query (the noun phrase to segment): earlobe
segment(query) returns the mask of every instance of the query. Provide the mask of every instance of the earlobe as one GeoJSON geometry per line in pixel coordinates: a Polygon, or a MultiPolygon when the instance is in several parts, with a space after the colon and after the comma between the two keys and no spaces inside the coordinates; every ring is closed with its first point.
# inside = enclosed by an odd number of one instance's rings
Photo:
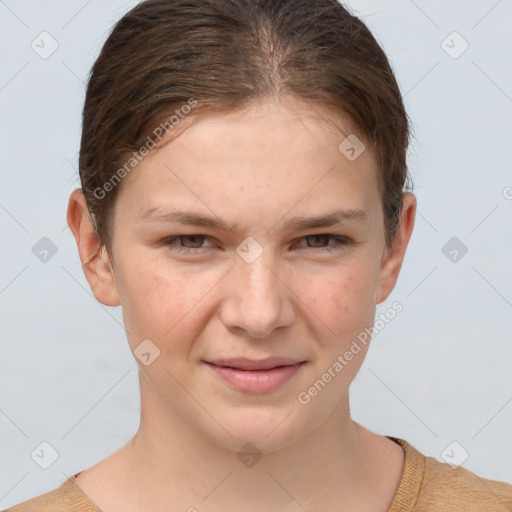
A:
{"type": "Polygon", "coordinates": [[[105,247],[101,246],[94,226],[91,220],[85,197],[81,189],[77,189],[72,192],[68,203],[67,214],[67,222],[75,238],[84,274],[97,300],[108,306],[120,306],[120,299],[111,261],[105,247]]]}
{"type": "Polygon", "coordinates": [[[411,193],[404,193],[402,196],[402,207],[400,225],[390,248],[386,248],[381,266],[378,287],[376,291],[375,297],[376,305],[385,301],[395,286],[405,255],[406,250],[413,230],[415,219],[417,201],[415,196],[411,193]]]}

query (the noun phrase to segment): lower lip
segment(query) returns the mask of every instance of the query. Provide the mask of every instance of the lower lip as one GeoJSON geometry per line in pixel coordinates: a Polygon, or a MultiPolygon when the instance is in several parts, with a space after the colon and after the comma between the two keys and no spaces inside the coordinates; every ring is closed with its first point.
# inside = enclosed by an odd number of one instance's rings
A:
{"type": "Polygon", "coordinates": [[[224,380],[240,391],[257,394],[269,393],[274,391],[293,377],[297,371],[304,363],[299,363],[295,365],[284,366],[266,370],[242,370],[233,368],[217,366],[210,363],[205,363],[211,368],[224,380]]]}

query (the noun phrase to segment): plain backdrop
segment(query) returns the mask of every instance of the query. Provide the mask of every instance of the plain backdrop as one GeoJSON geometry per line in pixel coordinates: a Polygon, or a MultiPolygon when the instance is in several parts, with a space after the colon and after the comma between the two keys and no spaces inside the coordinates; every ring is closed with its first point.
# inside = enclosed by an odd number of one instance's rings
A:
{"type": "MultiPolygon", "coordinates": [[[[388,1],[352,0],[345,5],[364,19],[386,51],[396,73],[415,134],[408,155],[418,203],[416,225],[397,286],[376,314],[387,310],[395,300],[403,303],[403,311],[374,337],[368,357],[351,387],[351,408],[354,419],[377,433],[404,438],[423,453],[441,460],[447,452],[463,461],[463,466],[483,477],[512,482],[512,137],[512,2],[503,0],[392,0],[388,1]]],[[[104,307],[93,297],[81,269],[76,246],[64,217],[70,192],[79,185],[77,165],[84,83],[111,26],[137,2],[116,0],[0,0],[1,67],[0,72],[1,135],[0,140],[0,265],[0,509],[56,488],[69,476],[98,462],[127,442],[137,430],[139,419],[138,367],[126,341],[120,308],[104,307]],[[53,454],[58,458],[45,470],[36,453],[53,454]],[[40,247],[47,248],[46,261],[41,261],[40,247]]]]}

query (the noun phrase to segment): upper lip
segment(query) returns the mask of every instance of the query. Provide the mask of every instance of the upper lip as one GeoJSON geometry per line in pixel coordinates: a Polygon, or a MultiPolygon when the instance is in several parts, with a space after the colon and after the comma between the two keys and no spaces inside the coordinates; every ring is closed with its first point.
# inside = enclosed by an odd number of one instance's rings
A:
{"type": "Polygon", "coordinates": [[[230,367],[245,370],[260,370],[271,369],[280,366],[286,366],[295,365],[304,362],[303,360],[291,357],[273,357],[259,360],[254,360],[245,358],[241,358],[219,359],[205,362],[218,366],[230,367]]]}

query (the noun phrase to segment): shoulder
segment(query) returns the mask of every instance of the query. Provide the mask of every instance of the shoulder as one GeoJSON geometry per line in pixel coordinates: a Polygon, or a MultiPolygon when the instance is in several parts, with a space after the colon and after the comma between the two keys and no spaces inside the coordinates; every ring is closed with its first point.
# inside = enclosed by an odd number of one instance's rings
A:
{"type": "Polygon", "coordinates": [[[75,483],[75,477],[73,476],[66,480],[57,488],[46,493],[32,498],[0,512],[100,512],[86,497],[75,483]]]}
{"type": "Polygon", "coordinates": [[[409,506],[408,510],[425,512],[429,511],[444,512],[458,512],[462,510],[466,512],[510,512],[512,508],[512,484],[483,478],[462,467],[443,463],[432,457],[426,456],[404,440],[392,438],[403,447],[406,455],[406,461],[399,489],[404,500],[409,506]]]}
{"type": "Polygon", "coordinates": [[[468,512],[485,510],[489,512],[508,511],[512,510],[512,484],[484,478],[460,466],[453,467],[449,464],[440,462],[432,457],[425,457],[425,471],[422,489],[421,500],[426,503],[438,504],[444,503],[451,506],[450,510],[459,510],[463,509],[468,512]]]}

